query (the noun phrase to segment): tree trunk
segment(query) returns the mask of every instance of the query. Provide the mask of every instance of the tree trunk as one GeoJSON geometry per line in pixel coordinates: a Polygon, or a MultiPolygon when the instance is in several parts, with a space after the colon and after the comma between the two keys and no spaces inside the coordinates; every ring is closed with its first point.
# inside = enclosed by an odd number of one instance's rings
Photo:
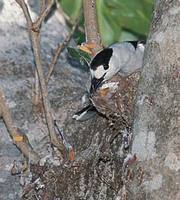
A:
{"type": "Polygon", "coordinates": [[[164,200],[171,199],[177,200],[180,199],[180,159],[180,145],[179,141],[180,127],[180,76],[180,22],[180,0],[167,0],[169,1],[158,0],[156,4],[154,15],[144,60],[144,66],[139,86],[134,125],[133,131],[134,135],[134,139],[131,152],[136,153],[138,161],[136,166],[133,168],[134,178],[130,185],[131,199],[135,200],[154,199],[164,200]]]}

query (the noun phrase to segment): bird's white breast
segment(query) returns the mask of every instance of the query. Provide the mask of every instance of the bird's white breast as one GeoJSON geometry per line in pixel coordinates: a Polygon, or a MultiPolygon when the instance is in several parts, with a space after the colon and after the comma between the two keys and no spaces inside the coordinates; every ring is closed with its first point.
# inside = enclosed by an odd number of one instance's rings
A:
{"type": "Polygon", "coordinates": [[[104,74],[108,71],[104,69],[103,65],[99,65],[101,66],[97,66],[99,67],[94,71],[95,70],[91,70],[91,76],[97,78],[95,79],[99,79],[104,76],[104,74]]]}

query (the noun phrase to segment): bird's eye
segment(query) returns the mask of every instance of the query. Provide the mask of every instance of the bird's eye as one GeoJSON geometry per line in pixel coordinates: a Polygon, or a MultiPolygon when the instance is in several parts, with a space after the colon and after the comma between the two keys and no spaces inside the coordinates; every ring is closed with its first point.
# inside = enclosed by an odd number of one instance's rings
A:
{"type": "Polygon", "coordinates": [[[103,65],[105,71],[106,70],[110,67],[107,65],[103,65]]]}

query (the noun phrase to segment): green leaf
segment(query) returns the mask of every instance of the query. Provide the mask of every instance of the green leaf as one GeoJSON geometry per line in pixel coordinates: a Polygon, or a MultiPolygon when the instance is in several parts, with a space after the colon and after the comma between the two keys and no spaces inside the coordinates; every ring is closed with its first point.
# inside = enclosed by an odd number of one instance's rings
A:
{"type": "Polygon", "coordinates": [[[62,8],[65,12],[66,13],[70,16],[71,19],[75,20],[79,13],[82,6],[82,0],[59,0],[62,8]]]}
{"type": "Polygon", "coordinates": [[[91,60],[91,58],[89,54],[85,53],[85,52],[80,50],[80,49],[73,48],[71,47],[67,47],[68,51],[68,52],[71,56],[72,57],[75,59],[79,60],[81,62],[85,62],[83,63],[89,64],[91,60]]]}
{"type": "Polygon", "coordinates": [[[154,4],[152,0],[110,0],[112,1],[106,0],[98,0],[97,2],[98,18],[100,28],[100,32],[102,37],[103,44],[108,45],[117,41],[127,40],[133,38],[137,39],[137,38],[141,39],[145,38],[148,32],[150,24],[153,7],[154,4]]]}
{"type": "MultiPolygon", "coordinates": [[[[153,0],[96,0],[97,8],[97,12],[98,20],[102,42],[106,46],[107,46],[115,42],[125,40],[132,40],[143,39],[147,36],[149,29],[152,14],[153,10],[154,2],[153,0]]],[[[82,0],[60,0],[61,5],[63,9],[71,18],[73,20],[75,19],[80,11],[82,4],[82,0]]],[[[76,35],[76,39],[78,39],[78,43],[81,43],[84,39],[84,37],[78,33],[76,35]]],[[[83,25],[83,20],[81,20],[81,21],[83,25]]]]}
{"type": "Polygon", "coordinates": [[[70,55],[72,57],[79,60],[80,58],[80,56],[77,50],[77,49],[69,47],[67,47],[68,52],[70,55]]]}

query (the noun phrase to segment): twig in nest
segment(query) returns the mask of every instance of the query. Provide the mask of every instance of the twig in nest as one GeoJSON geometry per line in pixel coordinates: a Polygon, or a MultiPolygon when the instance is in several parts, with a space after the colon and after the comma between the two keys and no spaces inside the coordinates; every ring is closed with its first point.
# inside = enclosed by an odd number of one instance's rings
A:
{"type": "Polygon", "coordinates": [[[103,183],[112,190],[116,192],[117,194],[117,189],[116,191],[115,187],[112,186],[112,183],[108,183],[108,181],[102,178],[98,170],[97,169],[97,173],[99,180],[99,181],[103,183]]]}
{"type": "Polygon", "coordinates": [[[43,70],[42,61],[40,53],[40,31],[41,25],[44,19],[48,14],[50,10],[53,3],[53,1],[48,0],[48,4],[47,6],[39,17],[35,23],[33,23],[27,6],[24,0],[16,0],[16,1],[22,9],[26,19],[31,41],[34,56],[36,67],[37,72],[39,80],[42,98],[45,112],[45,116],[51,141],[52,144],[58,148],[63,155],[65,155],[66,150],[62,142],[57,136],[55,132],[53,120],[52,116],[50,103],[48,97],[48,93],[47,89],[44,75],[43,70]]]}
{"type": "Polygon", "coordinates": [[[9,133],[11,137],[13,140],[14,144],[18,147],[25,157],[27,157],[31,162],[36,163],[40,160],[40,158],[38,154],[31,149],[33,148],[30,147],[28,139],[26,135],[20,133],[16,127],[14,126],[11,115],[10,110],[7,104],[6,103],[3,91],[0,88],[0,117],[2,117],[9,133]]]}
{"type": "Polygon", "coordinates": [[[68,44],[73,36],[75,31],[76,31],[77,27],[78,27],[81,15],[81,13],[77,18],[77,19],[73,26],[71,31],[70,32],[67,36],[63,43],[58,45],[57,49],[55,51],[55,55],[53,57],[51,62],[49,66],[49,70],[46,78],[46,84],[48,84],[50,77],[54,69],[54,67],[57,62],[57,60],[63,50],[68,44]]]}

